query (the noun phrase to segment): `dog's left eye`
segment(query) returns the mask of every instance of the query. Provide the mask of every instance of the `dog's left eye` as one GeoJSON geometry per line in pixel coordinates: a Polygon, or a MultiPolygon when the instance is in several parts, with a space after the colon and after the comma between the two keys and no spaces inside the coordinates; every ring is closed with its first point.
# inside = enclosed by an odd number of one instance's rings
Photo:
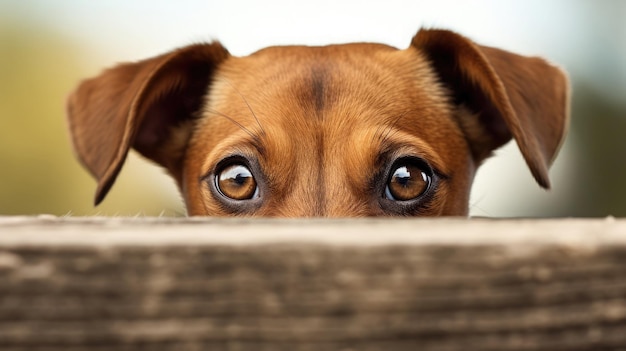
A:
{"type": "Polygon", "coordinates": [[[251,171],[247,166],[240,164],[232,164],[224,168],[215,175],[215,185],[218,191],[224,196],[230,199],[237,200],[248,200],[259,196],[259,192],[257,183],[251,171]]]}
{"type": "Polygon", "coordinates": [[[385,197],[390,200],[395,201],[409,201],[417,199],[427,192],[431,186],[432,178],[432,173],[428,167],[421,164],[421,163],[410,160],[402,160],[395,163],[390,172],[385,189],[385,197]]]}

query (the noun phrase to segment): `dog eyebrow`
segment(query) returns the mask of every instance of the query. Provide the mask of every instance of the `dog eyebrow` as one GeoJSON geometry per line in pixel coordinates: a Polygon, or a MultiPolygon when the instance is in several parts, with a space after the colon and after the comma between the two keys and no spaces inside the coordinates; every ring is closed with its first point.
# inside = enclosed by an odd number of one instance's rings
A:
{"type": "Polygon", "coordinates": [[[404,153],[418,157],[426,161],[441,178],[449,179],[451,170],[444,168],[445,164],[435,152],[430,148],[428,144],[421,139],[411,135],[407,135],[400,131],[395,130],[392,128],[378,129],[375,135],[379,142],[379,152],[376,159],[376,163],[380,164],[391,158],[395,155],[400,155],[404,153]],[[402,153],[398,152],[403,149],[402,153]]]}
{"type": "Polygon", "coordinates": [[[376,134],[377,136],[381,141],[381,143],[385,143],[389,141],[389,140],[393,135],[396,130],[396,126],[401,119],[405,118],[408,114],[409,113],[405,112],[400,114],[393,120],[393,123],[389,124],[381,124],[377,130],[376,134]]]}
{"type": "Polygon", "coordinates": [[[228,115],[218,111],[210,108],[206,108],[205,111],[212,114],[222,117],[234,124],[243,131],[250,137],[249,143],[262,155],[265,155],[265,147],[262,138],[267,135],[259,122],[257,124],[260,130],[251,130],[247,128],[242,124],[232,117],[228,115]]]}
{"type": "Polygon", "coordinates": [[[255,134],[244,126],[239,122],[233,118],[223,113],[216,110],[210,108],[206,108],[205,111],[209,113],[214,114],[227,119],[228,120],[244,131],[254,139],[259,137],[254,135],[255,134]]]}
{"type": "Polygon", "coordinates": [[[245,103],[249,111],[253,117],[261,131],[261,135],[265,135],[266,134],[264,129],[260,122],[260,121],[257,115],[252,108],[248,100],[228,79],[224,79],[224,82],[230,86],[241,98],[244,103],[245,103]]]}

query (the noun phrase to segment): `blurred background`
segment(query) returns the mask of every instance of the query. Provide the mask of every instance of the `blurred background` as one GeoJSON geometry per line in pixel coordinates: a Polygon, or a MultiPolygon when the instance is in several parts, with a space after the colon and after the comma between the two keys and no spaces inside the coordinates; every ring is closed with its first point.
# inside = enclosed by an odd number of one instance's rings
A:
{"type": "Polygon", "coordinates": [[[174,183],[159,169],[132,153],[107,199],[96,209],[92,205],[96,184],[74,159],[69,142],[64,113],[65,99],[80,79],[92,76],[117,62],[143,59],[189,43],[219,39],[234,55],[246,55],[266,46],[284,44],[303,44],[316,45],[356,41],[375,41],[405,49],[420,26],[454,29],[480,43],[528,55],[541,55],[568,70],[573,87],[571,129],[559,156],[551,171],[553,189],[547,192],[536,186],[514,142],[505,146],[479,170],[472,194],[472,215],[493,217],[626,216],[626,0],[427,1],[409,0],[361,1],[320,0],[307,2],[287,1],[164,1],[0,0],[0,214],[108,215],[115,216],[152,215],[179,216],[185,213],[174,183]]]}

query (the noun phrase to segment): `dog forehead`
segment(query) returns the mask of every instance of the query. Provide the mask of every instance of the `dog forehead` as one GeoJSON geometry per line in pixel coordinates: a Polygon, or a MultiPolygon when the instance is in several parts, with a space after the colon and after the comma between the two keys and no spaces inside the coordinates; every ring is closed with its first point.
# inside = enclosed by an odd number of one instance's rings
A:
{"type": "Polygon", "coordinates": [[[241,90],[248,88],[257,88],[261,85],[265,88],[289,88],[309,83],[315,85],[323,79],[332,80],[342,80],[335,87],[347,85],[358,89],[356,82],[389,83],[399,86],[402,82],[397,80],[430,70],[426,61],[415,49],[400,50],[383,44],[359,43],[347,44],[324,46],[281,46],[265,48],[245,57],[231,57],[220,66],[218,76],[227,79],[241,90]]]}
{"type": "Polygon", "coordinates": [[[428,62],[415,48],[401,50],[382,44],[356,43],[316,47],[300,46],[289,46],[265,48],[249,56],[230,58],[220,66],[212,84],[207,101],[231,105],[238,100],[240,108],[248,107],[242,104],[244,100],[257,109],[273,111],[277,108],[283,108],[285,114],[293,114],[296,108],[307,113],[324,110],[329,111],[338,104],[349,105],[353,112],[375,105],[383,109],[400,104],[404,106],[421,105],[444,104],[446,99],[428,62]]]}
{"type": "MultiPolygon", "coordinates": [[[[215,117],[205,119],[202,123],[220,139],[226,135],[245,129],[246,134],[262,134],[263,130],[272,130],[274,136],[288,131],[286,138],[272,138],[278,140],[286,140],[297,134],[298,143],[304,142],[303,136],[313,137],[321,132],[326,140],[343,139],[358,129],[369,126],[384,131],[393,126],[415,135],[424,135],[425,140],[430,140],[433,132],[440,130],[448,111],[448,99],[444,90],[439,84],[427,60],[416,49],[399,50],[382,44],[345,44],[321,47],[291,46],[266,48],[249,56],[230,58],[220,67],[209,90],[204,116],[215,117]]],[[[280,142],[279,149],[283,149],[284,142],[280,142]]]]}

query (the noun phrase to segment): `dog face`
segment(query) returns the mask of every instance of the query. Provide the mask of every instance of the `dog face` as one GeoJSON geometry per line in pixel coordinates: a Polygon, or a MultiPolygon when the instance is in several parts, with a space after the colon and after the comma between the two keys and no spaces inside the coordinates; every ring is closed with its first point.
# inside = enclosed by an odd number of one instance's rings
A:
{"type": "Polygon", "coordinates": [[[297,217],[410,216],[467,215],[472,178],[478,166],[494,150],[514,137],[539,185],[549,187],[547,172],[565,133],[567,121],[567,82],[563,73],[540,59],[524,57],[493,48],[482,47],[451,31],[423,30],[416,35],[408,49],[400,50],[380,44],[353,44],[318,47],[270,47],[246,57],[232,57],[219,43],[194,45],[140,62],[120,65],[82,83],[69,100],[68,113],[74,145],[80,160],[99,182],[96,203],[100,202],[115,180],[130,147],[166,168],[179,185],[190,215],[248,215],[297,217]]]}

